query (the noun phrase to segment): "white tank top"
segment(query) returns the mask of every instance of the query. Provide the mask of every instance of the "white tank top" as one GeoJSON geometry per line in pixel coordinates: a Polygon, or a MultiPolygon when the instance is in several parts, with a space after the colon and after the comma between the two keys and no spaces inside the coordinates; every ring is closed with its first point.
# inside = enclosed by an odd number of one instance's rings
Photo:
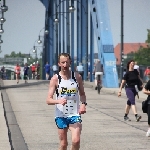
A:
{"type": "Polygon", "coordinates": [[[64,117],[79,116],[78,112],[79,110],[79,98],[78,89],[79,87],[77,81],[75,77],[75,73],[73,72],[71,72],[71,78],[69,80],[65,80],[58,74],[57,73],[58,79],[58,86],[56,90],[56,99],[57,99],[65,98],[67,100],[67,104],[64,105],[64,106],[61,104],[56,104],[55,107],[56,105],[55,112],[55,117],[64,117]]]}

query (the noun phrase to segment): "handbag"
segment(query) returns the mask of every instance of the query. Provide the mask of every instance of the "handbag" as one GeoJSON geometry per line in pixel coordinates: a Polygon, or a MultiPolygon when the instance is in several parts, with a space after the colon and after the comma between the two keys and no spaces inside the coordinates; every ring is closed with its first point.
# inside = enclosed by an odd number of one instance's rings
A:
{"type": "Polygon", "coordinates": [[[142,102],[142,109],[143,113],[147,113],[148,105],[148,99],[142,102]]]}
{"type": "Polygon", "coordinates": [[[138,83],[137,86],[139,91],[142,91],[143,87],[142,88],[142,83],[140,79],[138,79],[138,83]]]}

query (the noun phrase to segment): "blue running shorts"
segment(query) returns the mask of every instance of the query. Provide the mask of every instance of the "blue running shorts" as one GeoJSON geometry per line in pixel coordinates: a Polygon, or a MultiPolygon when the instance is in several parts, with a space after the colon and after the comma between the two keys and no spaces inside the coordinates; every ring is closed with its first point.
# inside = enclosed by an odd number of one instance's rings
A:
{"type": "Polygon", "coordinates": [[[82,116],[73,116],[71,117],[66,117],[68,118],[60,117],[56,117],[55,120],[56,124],[59,129],[63,129],[69,127],[69,124],[73,124],[78,122],[81,123],[82,122],[81,117],[82,116]]]}

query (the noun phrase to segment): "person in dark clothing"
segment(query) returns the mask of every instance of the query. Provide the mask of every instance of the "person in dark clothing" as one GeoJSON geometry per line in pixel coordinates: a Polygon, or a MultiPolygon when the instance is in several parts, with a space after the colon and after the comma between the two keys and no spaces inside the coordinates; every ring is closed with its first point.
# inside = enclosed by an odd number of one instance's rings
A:
{"type": "Polygon", "coordinates": [[[149,79],[146,85],[145,84],[145,88],[143,88],[144,95],[145,94],[147,94],[148,95],[147,100],[148,100],[147,105],[148,105],[147,108],[148,122],[148,126],[149,126],[148,130],[146,134],[147,137],[150,137],[150,73],[147,75],[149,79]]]}
{"type": "Polygon", "coordinates": [[[27,64],[27,62],[24,67],[24,77],[25,83],[27,83],[28,75],[29,68],[27,64]]]}
{"type": "Polygon", "coordinates": [[[4,79],[5,68],[4,65],[1,69],[1,79],[4,79]]]}
{"type": "Polygon", "coordinates": [[[48,62],[46,62],[46,64],[44,68],[45,68],[46,76],[46,80],[49,80],[50,72],[50,66],[48,62]]]}
{"type": "Polygon", "coordinates": [[[124,121],[131,121],[128,116],[130,108],[132,108],[132,110],[135,116],[137,122],[140,121],[141,117],[141,116],[137,114],[137,110],[135,102],[135,96],[136,96],[138,91],[137,90],[138,80],[140,79],[142,83],[143,83],[142,79],[140,78],[139,73],[135,68],[134,70],[134,64],[135,64],[134,60],[132,60],[127,63],[127,71],[123,78],[122,82],[120,86],[119,92],[118,93],[118,97],[121,96],[121,92],[124,85],[125,85],[125,89],[127,97],[128,98],[127,103],[125,108],[125,112],[124,121]]]}

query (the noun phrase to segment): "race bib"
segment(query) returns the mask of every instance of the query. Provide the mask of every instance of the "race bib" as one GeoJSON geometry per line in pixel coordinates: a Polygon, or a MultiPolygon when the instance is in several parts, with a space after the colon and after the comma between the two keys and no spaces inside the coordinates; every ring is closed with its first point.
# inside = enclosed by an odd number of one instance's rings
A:
{"type": "Polygon", "coordinates": [[[75,100],[67,100],[67,105],[66,103],[63,107],[63,111],[64,115],[68,116],[71,115],[76,115],[77,113],[77,101],[75,100]]]}

